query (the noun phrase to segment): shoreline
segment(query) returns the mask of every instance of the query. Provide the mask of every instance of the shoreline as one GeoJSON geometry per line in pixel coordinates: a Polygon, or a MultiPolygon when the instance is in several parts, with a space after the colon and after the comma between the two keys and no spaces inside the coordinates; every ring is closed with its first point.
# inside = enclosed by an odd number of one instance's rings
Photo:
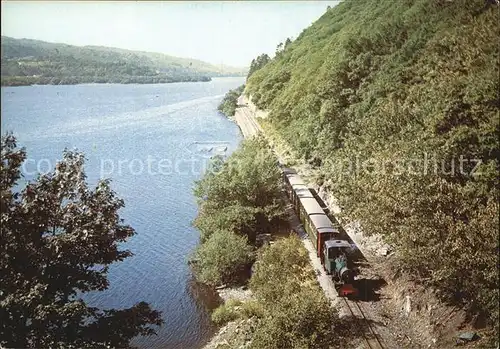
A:
{"type": "Polygon", "coordinates": [[[211,82],[212,78],[209,80],[186,80],[182,81],[160,82],[136,82],[138,81],[130,82],[124,82],[126,83],[118,82],[82,82],[74,83],[54,84],[48,83],[16,84],[1,84],[1,87],[14,87],[37,86],[63,86],[86,85],[132,85],[136,84],[141,85],[150,85],[171,84],[176,83],[207,82],[211,82]]]}
{"type": "MultiPolygon", "coordinates": [[[[49,82],[45,83],[30,83],[10,84],[6,84],[2,83],[0,86],[3,87],[15,87],[38,86],[63,86],[86,85],[162,85],[166,84],[187,83],[209,83],[215,81],[213,80],[228,78],[240,78],[245,76],[231,75],[229,76],[211,76],[205,77],[209,79],[202,78],[194,80],[188,80],[190,79],[183,80],[155,82],[142,82],[138,81],[124,82],[81,82],[73,83],[53,84],[49,82]]],[[[71,79],[68,77],[63,78],[57,78],[60,79],[71,79]]],[[[55,77],[47,77],[47,79],[51,79],[55,77]]],[[[24,78],[23,76],[18,78],[24,78]]],[[[12,78],[10,77],[4,77],[7,78],[12,78]]]]}

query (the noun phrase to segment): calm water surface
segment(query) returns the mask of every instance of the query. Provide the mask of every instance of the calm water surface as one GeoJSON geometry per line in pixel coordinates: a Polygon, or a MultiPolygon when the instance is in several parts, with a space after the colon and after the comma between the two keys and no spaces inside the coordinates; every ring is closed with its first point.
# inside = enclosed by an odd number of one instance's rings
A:
{"type": "Polygon", "coordinates": [[[123,246],[133,252],[134,256],[111,267],[109,273],[110,289],[90,294],[86,298],[92,305],[107,308],[127,308],[142,300],[148,302],[156,309],[162,311],[165,323],[156,336],[136,339],[134,344],[144,348],[200,348],[213,331],[208,310],[213,304],[213,296],[194,284],[186,262],[198,241],[199,233],[190,225],[198,210],[192,192],[193,181],[200,178],[208,158],[217,153],[231,153],[242,139],[236,126],[218,113],[216,107],[227,91],[244,83],[244,78],[220,78],[210,82],[149,85],[97,85],[2,87],[1,121],[2,131],[13,130],[20,145],[26,147],[29,161],[23,168],[29,181],[36,171],[45,171],[60,158],[64,148],[82,150],[87,156],[86,171],[89,182],[93,184],[100,178],[112,178],[112,186],[125,201],[126,207],[121,211],[122,216],[138,233],[123,246]]]}

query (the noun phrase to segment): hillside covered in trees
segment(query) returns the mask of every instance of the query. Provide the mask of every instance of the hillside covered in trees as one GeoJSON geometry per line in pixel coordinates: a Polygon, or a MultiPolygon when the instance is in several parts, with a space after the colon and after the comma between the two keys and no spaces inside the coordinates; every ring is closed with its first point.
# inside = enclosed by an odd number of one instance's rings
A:
{"type": "Polygon", "coordinates": [[[435,289],[446,300],[467,305],[468,309],[487,314],[495,325],[498,321],[499,153],[499,7],[494,1],[474,0],[403,0],[399,1],[358,0],[343,2],[330,9],[270,61],[252,73],[247,82],[246,91],[259,108],[270,110],[269,122],[301,157],[317,168],[321,173],[317,180],[338,198],[348,216],[361,222],[366,234],[381,234],[395,249],[394,267],[401,272],[415,276],[415,280],[435,289]]]}
{"type": "Polygon", "coordinates": [[[82,47],[27,39],[18,39],[2,36],[1,41],[2,60],[1,71],[1,79],[2,85],[58,84],[97,83],[161,83],[191,81],[209,81],[211,77],[244,75],[245,69],[225,66],[215,66],[202,61],[185,58],[174,57],[163,54],[94,46],[86,46],[82,47]]]}

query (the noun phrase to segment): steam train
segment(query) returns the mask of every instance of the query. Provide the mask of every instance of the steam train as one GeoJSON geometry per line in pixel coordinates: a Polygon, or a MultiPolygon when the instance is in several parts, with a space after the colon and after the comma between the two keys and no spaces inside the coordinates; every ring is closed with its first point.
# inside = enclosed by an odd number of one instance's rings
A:
{"type": "Polygon", "coordinates": [[[354,286],[354,274],[350,257],[351,245],[348,241],[341,239],[339,230],[332,223],[314,196],[296,172],[292,169],[280,166],[282,169],[286,191],[295,211],[311,241],[314,247],[324,269],[328,275],[331,275],[339,296],[353,297],[357,296],[358,291],[354,286]]]}

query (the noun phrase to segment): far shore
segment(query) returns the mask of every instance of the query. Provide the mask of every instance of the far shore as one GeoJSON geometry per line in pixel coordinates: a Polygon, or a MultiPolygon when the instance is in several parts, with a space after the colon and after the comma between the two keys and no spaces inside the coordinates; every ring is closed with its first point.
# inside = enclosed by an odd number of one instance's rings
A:
{"type": "MultiPolygon", "coordinates": [[[[241,78],[245,76],[233,75],[235,76],[226,76],[206,77],[202,77],[198,79],[190,79],[171,81],[156,81],[158,82],[151,81],[143,82],[139,81],[121,82],[86,82],[64,83],[60,84],[50,83],[50,80],[46,83],[42,82],[28,83],[5,83],[2,80],[1,87],[11,87],[34,86],[44,86],[48,85],[57,86],[87,85],[132,85],[136,84],[141,85],[154,85],[167,84],[199,82],[210,82],[215,79],[232,78],[241,78]]],[[[46,79],[52,79],[51,77],[46,79]]]]}

